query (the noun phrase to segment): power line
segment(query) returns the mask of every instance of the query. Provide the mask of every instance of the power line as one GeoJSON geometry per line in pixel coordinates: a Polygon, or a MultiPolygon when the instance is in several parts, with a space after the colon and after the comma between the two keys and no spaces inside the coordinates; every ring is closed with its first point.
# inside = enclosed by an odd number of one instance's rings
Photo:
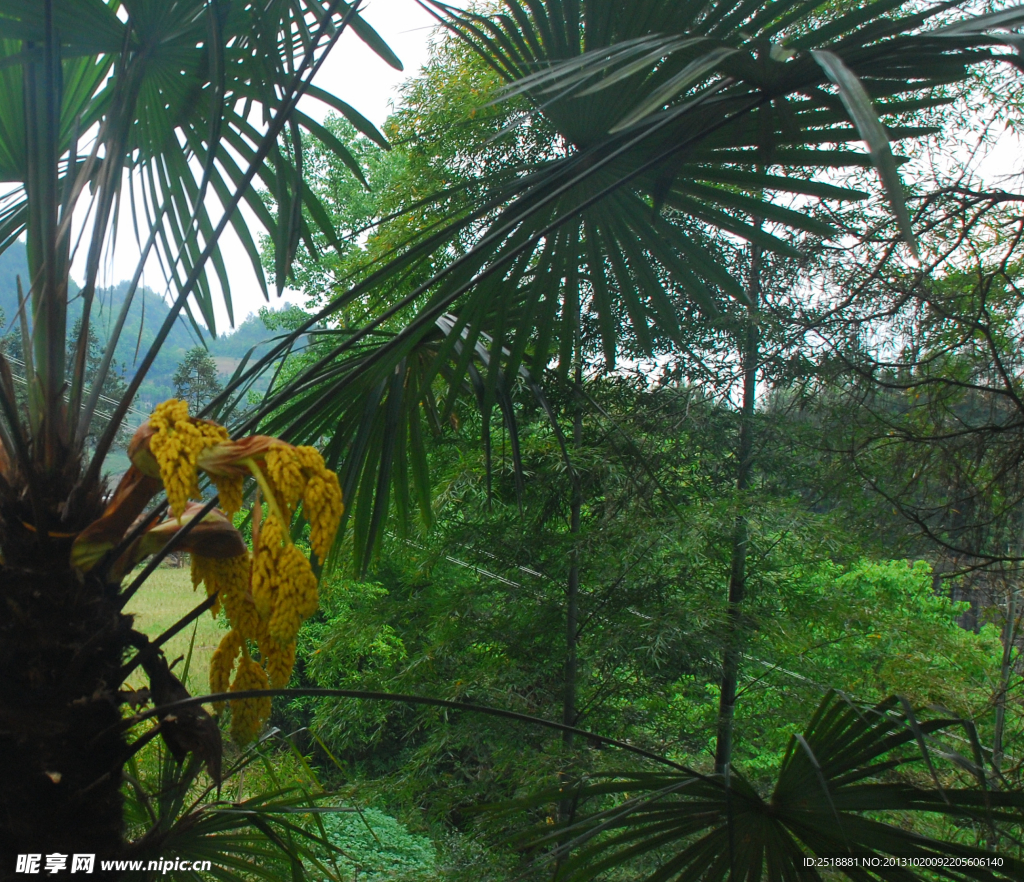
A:
{"type": "MultiPolygon", "coordinates": [[[[142,423],[149,418],[149,414],[130,406],[128,406],[126,413],[130,413],[140,416],[142,423]]],[[[112,405],[116,407],[120,406],[121,402],[101,393],[97,396],[99,400],[112,405]]],[[[23,369],[27,368],[23,361],[13,357],[7,356],[8,361],[19,366],[23,369]]],[[[12,373],[13,378],[18,381],[27,386],[27,380],[25,377],[12,373]]],[[[86,393],[91,393],[92,389],[86,386],[83,391],[86,393]]],[[[68,395],[63,395],[64,400],[68,401],[68,395]]],[[[110,416],[113,414],[101,413],[106,416],[110,416]]]]}

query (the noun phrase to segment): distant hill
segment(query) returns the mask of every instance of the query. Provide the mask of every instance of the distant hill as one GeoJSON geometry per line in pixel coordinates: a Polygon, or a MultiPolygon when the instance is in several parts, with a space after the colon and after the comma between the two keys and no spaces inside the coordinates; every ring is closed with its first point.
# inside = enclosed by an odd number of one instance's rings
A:
{"type": "MultiPolygon", "coordinates": [[[[115,352],[115,359],[123,369],[126,377],[132,376],[138,360],[142,358],[170,311],[169,305],[160,295],[148,288],[140,287],[134,298],[115,352]]],[[[172,375],[188,349],[200,343],[200,339],[187,317],[179,316],[140,389],[135,407],[144,410],[174,394],[172,375]]],[[[205,325],[199,323],[208,349],[224,378],[230,375],[248,350],[266,343],[278,333],[268,330],[258,315],[251,315],[234,330],[210,340],[205,325]]],[[[16,329],[18,304],[16,278],[21,274],[23,286],[27,277],[27,267],[24,243],[17,242],[0,255],[0,308],[5,316],[0,336],[16,329]]],[[[129,282],[123,281],[112,288],[100,289],[94,302],[92,325],[101,343],[107,340],[125,299],[129,282]]],[[[80,312],[81,303],[73,300],[68,323],[70,329],[80,312]]]]}
{"type": "Polygon", "coordinates": [[[22,276],[23,282],[27,275],[27,266],[25,254],[25,247],[21,242],[16,242],[5,251],[0,254],[0,307],[4,310],[5,322],[9,323],[14,318],[17,305],[17,294],[16,281],[18,274],[22,276]]]}

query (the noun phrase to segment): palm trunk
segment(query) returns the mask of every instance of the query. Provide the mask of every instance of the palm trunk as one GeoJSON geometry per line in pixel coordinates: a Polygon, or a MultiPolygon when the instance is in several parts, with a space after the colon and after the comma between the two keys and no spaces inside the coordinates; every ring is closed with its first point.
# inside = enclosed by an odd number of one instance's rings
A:
{"type": "Polygon", "coordinates": [[[728,622],[725,649],[723,653],[717,732],[715,765],[717,774],[728,775],[732,756],[735,702],[742,649],[741,617],[746,585],[746,567],[749,539],[749,528],[744,506],[753,468],[753,427],[759,347],[757,319],[760,284],[761,254],[759,246],[750,245],[751,260],[748,293],[749,302],[742,346],[743,390],[736,484],[738,509],[734,522],[728,600],[728,622]]]}
{"type": "MultiPolygon", "coordinates": [[[[131,618],[121,613],[111,590],[101,580],[76,576],[66,564],[47,569],[9,562],[0,569],[3,615],[0,621],[0,868],[0,879],[13,872],[17,854],[68,854],[68,869],[73,854],[94,854],[98,859],[118,854],[123,844],[122,769],[126,756],[117,689],[131,618]]],[[[67,562],[67,547],[53,548],[49,560],[67,562]]],[[[113,878],[100,872],[97,863],[95,878],[113,878]]]]}

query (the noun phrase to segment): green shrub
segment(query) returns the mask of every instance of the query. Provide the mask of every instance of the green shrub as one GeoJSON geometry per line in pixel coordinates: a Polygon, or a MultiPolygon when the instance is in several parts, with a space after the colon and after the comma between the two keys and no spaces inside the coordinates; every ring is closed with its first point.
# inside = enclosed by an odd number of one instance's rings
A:
{"type": "Polygon", "coordinates": [[[411,833],[398,820],[376,809],[369,808],[359,811],[323,814],[322,819],[328,840],[342,852],[333,854],[344,875],[350,875],[364,882],[401,879],[424,879],[432,877],[436,861],[436,852],[433,844],[429,838],[411,833]]]}

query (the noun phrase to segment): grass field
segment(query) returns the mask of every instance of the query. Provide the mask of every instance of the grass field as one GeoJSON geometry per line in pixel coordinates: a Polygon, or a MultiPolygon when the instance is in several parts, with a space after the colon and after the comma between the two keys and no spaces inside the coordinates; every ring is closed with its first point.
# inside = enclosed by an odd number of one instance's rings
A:
{"type": "MultiPolygon", "coordinates": [[[[205,598],[202,589],[194,591],[192,587],[189,566],[179,567],[161,567],[154,572],[127,605],[126,611],[134,615],[136,628],[152,638],[157,636],[180,619],[205,598]]],[[[163,646],[169,663],[181,656],[187,658],[194,632],[194,643],[189,671],[183,681],[192,695],[208,694],[208,675],[210,659],[225,631],[222,616],[215,620],[208,611],[163,646]]],[[[137,671],[128,682],[137,689],[146,683],[145,675],[137,671]]],[[[184,658],[172,670],[181,679],[184,658]]]]}

